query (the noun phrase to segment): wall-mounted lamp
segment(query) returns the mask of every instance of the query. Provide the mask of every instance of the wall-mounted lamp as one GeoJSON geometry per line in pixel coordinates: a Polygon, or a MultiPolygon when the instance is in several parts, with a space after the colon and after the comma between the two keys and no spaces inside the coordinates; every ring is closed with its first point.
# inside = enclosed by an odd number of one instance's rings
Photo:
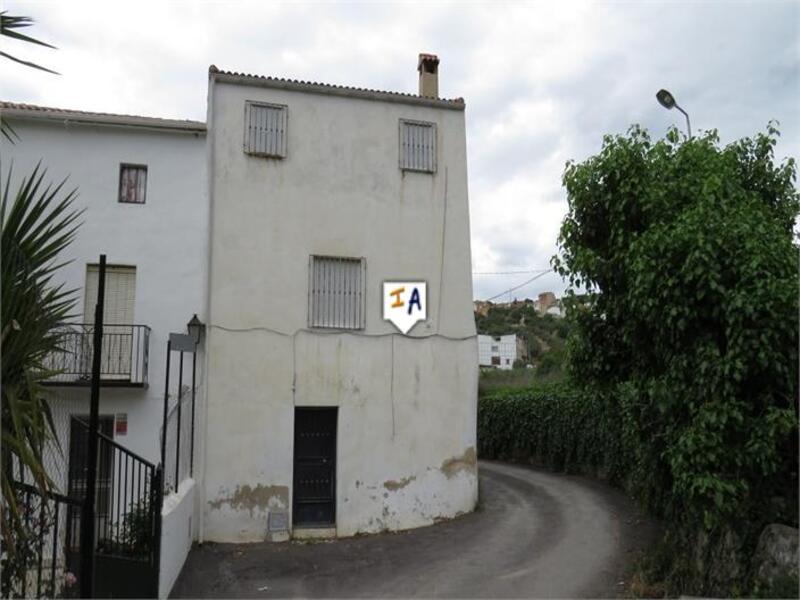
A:
{"type": "Polygon", "coordinates": [[[202,337],[205,330],[205,324],[200,321],[196,313],[195,313],[191,319],[187,324],[187,330],[189,334],[194,340],[195,344],[199,343],[202,337]]]}

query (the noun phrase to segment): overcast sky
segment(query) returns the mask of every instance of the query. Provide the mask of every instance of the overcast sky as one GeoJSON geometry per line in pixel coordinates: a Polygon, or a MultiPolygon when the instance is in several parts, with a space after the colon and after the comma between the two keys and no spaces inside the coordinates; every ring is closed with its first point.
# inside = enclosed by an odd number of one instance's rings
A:
{"type": "MultiPolygon", "coordinates": [[[[777,150],[778,158],[800,155],[800,2],[604,2],[382,3],[160,2],[4,2],[8,14],[31,15],[38,23],[29,31],[60,48],[56,51],[4,42],[4,49],[60,71],[57,77],[0,61],[0,99],[86,110],[205,120],[208,64],[229,70],[411,93],[417,93],[417,53],[432,52],[440,56],[440,95],[466,99],[473,269],[477,273],[547,269],[567,202],[560,180],[567,159],[581,160],[599,150],[603,133],[621,133],[637,122],[659,137],[673,124],[685,127],[682,114],[659,107],[654,92],[666,87],[690,114],[694,129],[718,129],[724,143],[763,130],[770,119],[779,119],[782,138],[777,150]]],[[[475,275],[474,297],[484,299],[525,281],[532,275],[475,275]]],[[[551,273],[511,294],[522,299],[550,289],[560,294],[565,285],[551,273]]]]}

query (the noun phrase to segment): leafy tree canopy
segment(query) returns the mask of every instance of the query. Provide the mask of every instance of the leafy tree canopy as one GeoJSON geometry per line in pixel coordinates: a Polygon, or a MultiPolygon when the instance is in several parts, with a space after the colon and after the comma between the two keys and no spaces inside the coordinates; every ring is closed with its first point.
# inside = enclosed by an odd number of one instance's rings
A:
{"type": "Polygon", "coordinates": [[[595,388],[611,390],[622,383],[634,390],[629,434],[643,441],[639,467],[651,480],[659,498],[683,499],[661,509],[698,514],[707,527],[732,517],[761,495],[775,492],[768,483],[798,488],[784,476],[797,476],[796,444],[798,337],[798,248],[792,236],[799,208],[794,159],[777,164],[773,154],[779,131],[770,123],[766,132],[722,147],[715,130],[686,141],[672,128],[665,139],[653,142],[646,131],[634,125],[625,136],[605,136],[600,153],[581,163],[568,162],[563,178],[570,206],[559,233],[559,255],[553,259],[555,269],[575,287],[583,286],[592,293],[577,313],[569,347],[574,378],[595,388]]]}

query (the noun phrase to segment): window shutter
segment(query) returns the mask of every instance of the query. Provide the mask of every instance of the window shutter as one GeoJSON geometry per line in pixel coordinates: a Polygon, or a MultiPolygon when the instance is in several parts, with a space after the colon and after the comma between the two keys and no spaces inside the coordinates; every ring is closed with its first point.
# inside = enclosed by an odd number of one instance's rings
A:
{"type": "Polygon", "coordinates": [[[287,142],[287,123],[288,111],[287,106],[252,102],[247,100],[245,109],[244,151],[252,155],[268,157],[285,158],[287,142]]]}
{"type": "Polygon", "coordinates": [[[364,259],[335,257],[311,256],[309,274],[309,327],[356,329],[364,328],[365,270],[364,259]]]}
{"type": "Polygon", "coordinates": [[[436,127],[435,123],[400,120],[400,168],[405,170],[435,173],[437,167],[436,154],[436,127]]]}
{"type": "MultiPolygon", "coordinates": [[[[136,267],[106,266],[104,317],[104,324],[122,324],[131,325],[134,321],[136,267]]],[[[99,268],[95,265],[88,265],[87,270],[85,300],[85,323],[94,323],[94,314],[97,298],[99,279],[99,268]]]]}

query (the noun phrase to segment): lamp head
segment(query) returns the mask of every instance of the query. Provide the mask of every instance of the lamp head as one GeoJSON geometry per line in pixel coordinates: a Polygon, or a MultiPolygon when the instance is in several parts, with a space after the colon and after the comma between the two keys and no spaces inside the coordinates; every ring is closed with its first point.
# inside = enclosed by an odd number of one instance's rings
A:
{"type": "Polygon", "coordinates": [[[668,109],[672,109],[676,104],[675,100],[671,93],[664,89],[662,89],[657,92],[656,97],[659,103],[664,107],[668,109]]]}
{"type": "Polygon", "coordinates": [[[205,328],[205,326],[198,318],[196,314],[194,314],[191,320],[187,324],[187,329],[190,336],[194,339],[195,343],[199,343],[200,339],[205,328]]]}

